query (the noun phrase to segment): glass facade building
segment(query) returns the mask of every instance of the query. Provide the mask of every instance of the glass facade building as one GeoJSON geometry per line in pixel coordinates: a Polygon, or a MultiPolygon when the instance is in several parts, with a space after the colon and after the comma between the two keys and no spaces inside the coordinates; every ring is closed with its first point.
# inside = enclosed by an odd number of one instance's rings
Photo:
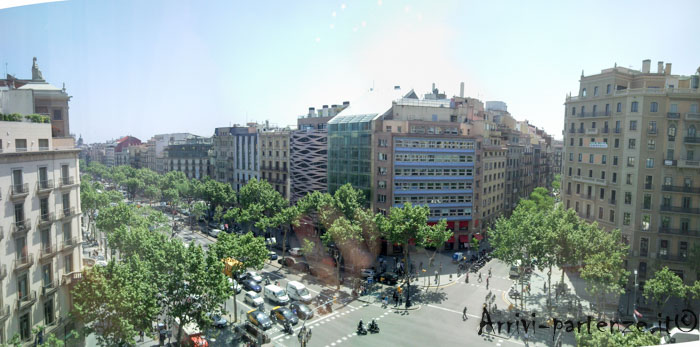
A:
{"type": "Polygon", "coordinates": [[[366,114],[362,115],[339,115],[330,120],[328,124],[328,191],[332,194],[341,186],[350,182],[354,188],[362,190],[365,194],[366,201],[371,201],[372,181],[372,121],[379,115],[375,114],[366,114]]]}

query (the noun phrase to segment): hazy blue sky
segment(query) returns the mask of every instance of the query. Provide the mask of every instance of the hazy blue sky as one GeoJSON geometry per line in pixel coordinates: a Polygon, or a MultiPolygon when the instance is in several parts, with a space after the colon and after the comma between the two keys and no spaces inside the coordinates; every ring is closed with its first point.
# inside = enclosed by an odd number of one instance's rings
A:
{"type": "Polygon", "coordinates": [[[700,64],[697,19],[700,8],[698,1],[587,1],[583,2],[465,1],[132,1],[67,1],[0,10],[0,68],[20,78],[31,78],[31,59],[35,55],[46,80],[59,87],[64,81],[71,96],[71,131],[91,143],[130,134],[146,140],[155,133],[188,132],[210,136],[214,127],[257,120],[282,125],[295,124],[297,115],[305,113],[308,107],[350,101],[372,86],[400,85],[425,94],[433,81],[449,95],[459,94],[459,81],[466,83],[466,94],[484,100],[503,100],[517,120],[527,119],[561,139],[565,94],[577,90],[581,70],[590,75],[615,64],[640,69],[642,60],[673,62],[673,73],[693,74],[700,64]]]}

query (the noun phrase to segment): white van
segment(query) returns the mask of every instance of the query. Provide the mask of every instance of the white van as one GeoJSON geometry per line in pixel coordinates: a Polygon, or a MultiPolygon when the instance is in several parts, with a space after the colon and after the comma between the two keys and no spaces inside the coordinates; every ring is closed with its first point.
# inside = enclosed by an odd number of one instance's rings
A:
{"type": "Polygon", "coordinates": [[[679,344],[688,343],[688,346],[693,345],[697,346],[698,342],[700,342],[700,330],[698,329],[693,330],[686,332],[681,330],[677,327],[674,327],[668,334],[667,336],[663,336],[661,340],[661,344],[679,344]]]}
{"type": "Polygon", "coordinates": [[[280,305],[285,305],[289,302],[289,298],[286,291],[282,288],[272,284],[264,287],[264,297],[267,299],[280,305]]]}
{"type": "Polygon", "coordinates": [[[310,293],[306,287],[302,283],[295,281],[290,281],[287,285],[287,290],[288,296],[292,299],[301,301],[305,303],[309,303],[312,298],[310,293]]]}

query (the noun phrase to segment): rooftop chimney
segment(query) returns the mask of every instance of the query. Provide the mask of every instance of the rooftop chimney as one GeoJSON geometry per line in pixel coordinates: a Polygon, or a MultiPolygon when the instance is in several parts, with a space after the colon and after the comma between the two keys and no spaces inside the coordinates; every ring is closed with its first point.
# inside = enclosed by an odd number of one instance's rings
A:
{"type": "Polygon", "coordinates": [[[308,113],[309,117],[311,117],[315,116],[315,108],[313,107],[309,107],[309,111],[308,113]]]}
{"type": "Polygon", "coordinates": [[[350,102],[348,101],[343,101],[343,106],[349,106],[350,102]]]}
{"type": "Polygon", "coordinates": [[[464,82],[461,82],[460,85],[460,97],[464,98],[464,82]]]}
{"type": "Polygon", "coordinates": [[[395,87],[394,85],[394,90],[400,90],[400,86],[396,85],[395,87]]]}
{"type": "Polygon", "coordinates": [[[657,72],[658,74],[662,74],[664,72],[663,69],[663,61],[659,61],[658,63],[657,72]]]}
{"type": "Polygon", "coordinates": [[[665,70],[664,69],[665,75],[671,75],[671,68],[672,64],[670,63],[666,63],[665,70]]]}
{"type": "Polygon", "coordinates": [[[642,71],[642,73],[649,73],[650,71],[650,66],[651,60],[649,59],[645,59],[647,60],[643,60],[642,71]]]}
{"type": "Polygon", "coordinates": [[[432,83],[432,87],[431,91],[432,93],[435,89],[435,83],[432,83]]]}

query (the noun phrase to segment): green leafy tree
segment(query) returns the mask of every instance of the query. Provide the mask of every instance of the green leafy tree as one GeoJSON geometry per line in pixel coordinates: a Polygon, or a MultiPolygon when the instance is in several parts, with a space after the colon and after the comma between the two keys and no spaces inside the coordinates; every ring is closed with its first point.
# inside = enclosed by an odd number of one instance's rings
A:
{"type": "Polygon", "coordinates": [[[647,299],[652,300],[657,304],[660,313],[662,308],[671,297],[684,298],[686,294],[686,288],[681,278],[666,267],[664,267],[659,271],[655,272],[653,277],[647,280],[644,286],[644,290],[643,294],[647,299]]]}
{"type": "Polygon", "coordinates": [[[689,300],[700,300],[700,280],[697,281],[696,280],[692,286],[687,286],[686,289],[687,295],[689,300]]]}
{"type": "MultiPolygon", "coordinates": [[[[355,248],[362,238],[362,230],[359,225],[353,223],[343,216],[336,217],[338,218],[333,219],[325,233],[321,237],[321,239],[326,246],[333,244],[338,250],[335,254],[336,264],[343,264],[343,255],[348,252],[353,248],[355,248]]],[[[336,275],[337,282],[338,287],[340,283],[340,266],[337,266],[336,275]]]]}
{"type": "MultiPolygon", "coordinates": [[[[122,200],[122,196],[119,192],[113,191],[104,191],[104,188],[99,183],[88,180],[81,180],[80,192],[81,198],[81,208],[88,220],[88,230],[92,230],[93,234],[92,226],[95,221],[97,212],[102,209],[106,208],[111,203],[116,203],[122,200]]],[[[96,238],[96,234],[92,236],[96,238]]]]}
{"type": "Polygon", "coordinates": [[[72,291],[74,299],[74,316],[79,320],[85,323],[90,323],[89,331],[95,331],[99,344],[104,345],[118,345],[135,344],[135,338],[139,331],[146,331],[150,329],[152,321],[156,320],[160,309],[156,298],[157,288],[149,278],[149,267],[137,258],[133,257],[122,263],[110,262],[106,267],[96,266],[84,272],[83,278],[72,291]]]}
{"type": "Polygon", "coordinates": [[[224,215],[223,206],[219,205],[217,206],[216,206],[213,217],[213,221],[217,223],[218,224],[220,224],[224,215]]]}
{"type": "Polygon", "coordinates": [[[281,220],[274,218],[280,213],[289,206],[289,202],[265,180],[251,179],[246,185],[241,188],[238,197],[238,204],[239,212],[238,221],[248,225],[253,225],[260,230],[266,230],[273,227],[280,227],[277,223],[281,220]]]}
{"type": "Polygon", "coordinates": [[[589,236],[591,241],[587,246],[589,254],[584,261],[585,264],[581,271],[581,277],[587,281],[588,288],[587,289],[596,299],[598,312],[604,314],[603,300],[607,297],[624,293],[624,287],[626,282],[629,277],[629,272],[625,270],[624,263],[624,259],[628,253],[629,247],[622,242],[621,234],[618,229],[608,232],[598,227],[597,222],[592,224],[587,224],[585,233],[589,236]]]}
{"type": "Polygon", "coordinates": [[[226,209],[232,206],[236,203],[236,194],[230,184],[218,182],[209,178],[205,178],[201,185],[196,189],[199,191],[198,195],[209,204],[209,208],[212,212],[218,205],[222,206],[226,209]]]}
{"type": "Polygon", "coordinates": [[[447,221],[443,219],[436,224],[419,230],[417,237],[418,243],[424,247],[434,248],[433,254],[430,258],[429,263],[433,264],[434,259],[438,249],[448,241],[454,234],[451,230],[447,229],[447,221]]]}
{"type": "Polygon", "coordinates": [[[152,202],[155,201],[159,201],[161,197],[161,192],[157,185],[147,185],[144,190],[144,196],[152,202]]]}
{"type": "Polygon", "coordinates": [[[128,193],[131,198],[131,199],[135,199],[136,195],[137,192],[142,191],[145,187],[145,186],[144,182],[140,179],[135,177],[131,177],[131,178],[126,179],[125,184],[128,193]]]}
{"type": "Polygon", "coordinates": [[[403,207],[391,207],[388,217],[380,219],[380,228],[384,236],[389,242],[403,246],[403,253],[404,263],[408,265],[408,258],[409,254],[408,249],[410,239],[416,239],[421,235],[426,235],[432,233],[426,230],[432,227],[427,225],[429,210],[428,206],[414,206],[407,202],[403,207]]]}
{"type": "Polygon", "coordinates": [[[195,202],[190,209],[190,216],[192,223],[192,224],[196,221],[203,217],[207,209],[207,205],[203,202],[195,202]]]}
{"type": "Polygon", "coordinates": [[[590,328],[590,335],[586,329],[581,329],[581,333],[575,330],[576,345],[580,347],[626,347],[649,346],[658,345],[660,341],[659,334],[652,334],[647,332],[641,331],[635,327],[630,327],[629,331],[624,334],[615,330],[611,333],[609,328],[601,331],[594,327],[590,328]]]}
{"type": "Polygon", "coordinates": [[[310,240],[305,238],[302,242],[301,249],[302,254],[306,256],[312,255],[316,246],[314,242],[310,240]]]}
{"type": "MultiPolygon", "coordinates": [[[[215,259],[223,260],[228,258],[232,258],[240,262],[244,265],[237,269],[233,269],[232,277],[237,280],[239,274],[247,268],[262,269],[265,261],[268,257],[268,251],[263,237],[256,237],[251,233],[240,235],[233,233],[221,233],[217,240],[217,242],[211,245],[209,251],[215,259]]],[[[237,314],[238,314],[236,298],[236,293],[229,290],[228,295],[234,295],[234,315],[237,322],[238,319],[237,314]]]]}

